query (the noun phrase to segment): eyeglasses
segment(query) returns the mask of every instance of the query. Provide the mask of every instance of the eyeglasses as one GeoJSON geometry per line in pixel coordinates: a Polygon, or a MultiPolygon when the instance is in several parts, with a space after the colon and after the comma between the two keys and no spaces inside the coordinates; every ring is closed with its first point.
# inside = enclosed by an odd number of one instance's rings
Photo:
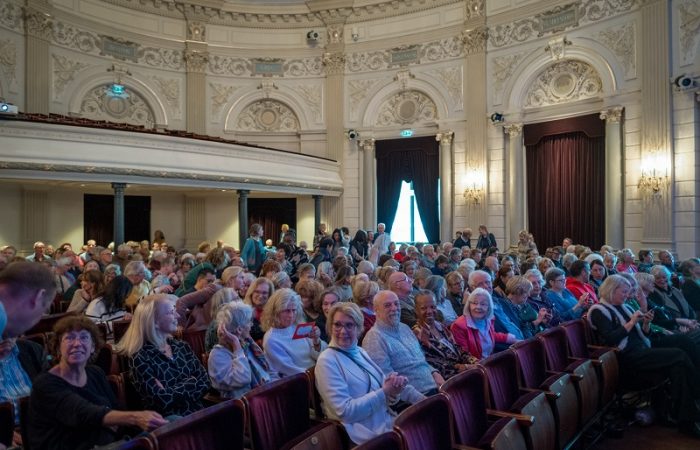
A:
{"type": "Polygon", "coordinates": [[[77,341],[84,344],[91,342],[92,338],[90,334],[88,333],[85,333],[81,334],[66,334],[62,337],[62,341],[69,343],[71,343],[77,341]]]}
{"type": "Polygon", "coordinates": [[[353,322],[344,322],[346,323],[339,322],[335,322],[331,325],[335,331],[339,331],[343,329],[348,332],[353,331],[358,326],[353,322]]]}

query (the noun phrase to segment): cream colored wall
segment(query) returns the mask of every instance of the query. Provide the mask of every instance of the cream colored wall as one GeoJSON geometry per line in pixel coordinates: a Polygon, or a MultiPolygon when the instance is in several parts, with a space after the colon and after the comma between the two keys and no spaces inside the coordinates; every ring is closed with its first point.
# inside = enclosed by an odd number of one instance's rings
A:
{"type": "Polygon", "coordinates": [[[20,187],[14,184],[4,183],[0,187],[0,211],[3,211],[0,215],[0,245],[13,245],[18,248],[20,247],[22,205],[21,204],[21,194],[20,187]]]}
{"type": "Polygon", "coordinates": [[[207,240],[213,243],[220,240],[233,245],[236,249],[240,249],[241,244],[238,235],[238,198],[235,194],[230,196],[218,196],[214,197],[210,196],[206,198],[206,216],[205,227],[207,240]]]}

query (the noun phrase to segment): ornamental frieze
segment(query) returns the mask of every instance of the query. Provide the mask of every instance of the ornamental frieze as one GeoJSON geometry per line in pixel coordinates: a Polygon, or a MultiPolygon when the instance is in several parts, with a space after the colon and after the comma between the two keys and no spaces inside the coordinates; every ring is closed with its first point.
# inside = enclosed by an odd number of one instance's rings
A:
{"type": "Polygon", "coordinates": [[[275,75],[285,77],[317,77],[323,75],[323,66],[321,57],[298,58],[289,59],[277,58],[247,58],[210,54],[207,69],[210,74],[227,76],[250,77],[258,75],[261,76],[271,76],[275,75]]]}
{"type": "Polygon", "coordinates": [[[23,10],[20,5],[8,1],[0,2],[0,26],[22,33],[24,29],[23,10]]]}
{"type": "Polygon", "coordinates": [[[464,47],[460,37],[452,37],[422,44],[400,47],[379,51],[350,53],[346,55],[346,70],[353,73],[374,71],[392,68],[392,67],[441,61],[459,58],[464,55],[464,47]]]}

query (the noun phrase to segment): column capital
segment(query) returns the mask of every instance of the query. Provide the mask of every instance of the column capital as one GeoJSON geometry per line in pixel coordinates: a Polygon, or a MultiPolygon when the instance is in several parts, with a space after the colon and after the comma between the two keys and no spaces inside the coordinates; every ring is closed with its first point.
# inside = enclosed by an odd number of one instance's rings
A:
{"type": "Polygon", "coordinates": [[[250,190],[239,189],[238,191],[237,189],[237,195],[238,193],[239,197],[248,197],[250,190]]]}
{"type": "Polygon", "coordinates": [[[447,146],[451,145],[453,139],[454,133],[453,131],[447,130],[443,130],[445,131],[441,131],[436,134],[436,141],[439,141],[441,146],[447,146]]]}
{"type": "Polygon", "coordinates": [[[114,192],[123,192],[127,186],[127,184],[125,183],[113,183],[115,182],[111,183],[111,187],[116,191],[114,192]]]}
{"type": "Polygon", "coordinates": [[[345,63],[345,54],[341,52],[325,52],[322,57],[322,62],[328,75],[339,75],[344,73],[345,63]]]}
{"type": "Polygon", "coordinates": [[[52,37],[54,21],[52,15],[47,12],[31,7],[26,7],[24,15],[25,25],[28,34],[43,40],[50,41],[52,37]]]}
{"type": "Polygon", "coordinates": [[[312,198],[315,200],[319,200],[323,199],[324,196],[319,194],[315,194],[317,195],[312,195],[312,198]]]}
{"type": "Polygon", "coordinates": [[[606,121],[606,123],[620,123],[622,118],[623,110],[624,112],[624,107],[620,106],[616,106],[602,111],[600,113],[600,119],[606,121]]]}
{"type": "Polygon", "coordinates": [[[522,134],[523,127],[523,123],[513,123],[505,125],[504,124],[503,129],[504,133],[508,134],[511,138],[519,136],[522,134]]]}
{"type": "Polygon", "coordinates": [[[486,51],[488,38],[488,28],[484,26],[479,26],[475,28],[464,30],[461,35],[462,42],[464,46],[464,52],[468,55],[479,53],[483,53],[486,51]]]}
{"type": "Polygon", "coordinates": [[[209,58],[209,52],[187,49],[184,54],[184,58],[186,63],[186,68],[187,72],[205,73],[209,58]]]}
{"type": "Polygon", "coordinates": [[[374,138],[371,138],[367,139],[363,139],[358,142],[359,145],[362,150],[367,151],[374,151],[375,149],[375,140],[374,138]]]}

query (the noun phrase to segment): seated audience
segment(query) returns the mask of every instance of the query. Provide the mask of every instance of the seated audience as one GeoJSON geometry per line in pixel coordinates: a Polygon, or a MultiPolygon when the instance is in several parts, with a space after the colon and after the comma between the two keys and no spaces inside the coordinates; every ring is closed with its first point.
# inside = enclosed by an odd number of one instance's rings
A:
{"type": "Polygon", "coordinates": [[[465,289],[465,279],[458,271],[448,273],[445,279],[447,286],[447,300],[449,300],[454,310],[458,315],[463,309],[462,299],[465,289]]]}
{"type": "Polygon", "coordinates": [[[351,284],[352,278],[355,274],[353,268],[349,266],[341,266],[337,271],[336,276],[334,282],[334,286],[336,286],[341,297],[341,301],[352,301],[352,288],[351,284]]]}
{"type": "Polygon", "coordinates": [[[648,298],[649,308],[655,310],[654,323],[665,328],[672,330],[678,328],[685,332],[690,333],[694,340],[700,344],[700,328],[695,311],[688,303],[680,290],[672,286],[671,281],[671,272],[664,265],[654,265],[649,273],[654,277],[654,291],[649,294],[648,298]]]}
{"type": "Polygon", "coordinates": [[[262,350],[253,340],[250,335],[253,311],[252,307],[241,302],[233,302],[225,305],[221,308],[216,317],[217,329],[219,341],[209,353],[208,362],[208,371],[213,387],[218,390],[223,398],[239,398],[252,389],[277,378],[277,374],[271,371],[262,350]]]}
{"type": "Polygon", "coordinates": [[[131,282],[125,276],[116,276],[106,287],[103,295],[91,301],[85,311],[85,315],[98,323],[106,323],[108,330],[108,338],[112,333],[112,321],[124,319],[127,314],[125,306],[125,301],[132,288],[131,282]]]}
{"type": "Polygon", "coordinates": [[[593,288],[595,292],[598,298],[598,291],[603,282],[608,275],[606,267],[602,259],[595,259],[590,262],[590,272],[589,283],[593,288]]]}
{"type": "MultiPolygon", "coordinates": [[[[389,277],[387,281],[388,289],[398,297],[400,304],[400,320],[410,328],[414,326],[416,322],[415,307],[413,295],[413,289],[412,280],[405,273],[399,272],[394,272],[389,277]]],[[[429,270],[427,277],[431,276],[429,270]]]]}
{"type": "Polygon", "coordinates": [[[631,249],[627,248],[618,251],[618,257],[619,261],[616,267],[616,273],[627,272],[631,274],[638,272],[638,268],[634,263],[634,255],[631,249]]]}
{"type": "Polygon", "coordinates": [[[504,311],[510,318],[513,322],[517,324],[525,339],[532,337],[538,332],[546,328],[551,316],[547,309],[543,307],[536,310],[527,302],[527,300],[532,290],[532,284],[526,277],[518,276],[510,279],[507,284],[506,289],[507,297],[505,301],[501,299],[495,300],[500,302],[504,311]]]}
{"type": "Polygon", "coordinates": [[[209,388],[209,380],[206,370],[192,350],[185,342],[172,338],[178,327],[178,316],[175,310],[176,296],[164,294],[155,294],[143,298],[135,310],[131,323],[124,336],[117,346],[117,351],[130,358],[129,363],[131,379],[145,406],[167,416],[185,416],[203,408],[202,398],[209,388]]]}
{"type": "Polygon", "coordinates": [[[457,344],[466,352],[479,360],[483,359],[491,355],[494,351],[497,343],[504,344],[512,344],[518,340],[513,334],[496,332],[494,325],[494,311],[492,297],[488,290],[478,287],[470,293],[465,292],[464,308],[463,313],[451,326],[451,331],[457,344]]]}
{"type": "Polygon", "coordinates": [[[123,272],[132,284],[132,289],[125,303],[130,310],[134,309],[142,297],[148,295],[150,288],[150,284],[146,279],[146,275],[147,269],[142,261],[130,261],[125,267],[123,272]]]}
{"type": "Polygon", "coordinates": [[[681,289],[685,298],[688,303],[696,313],[696,316],[700,315],[700,259],[696,258],[691,258],[681,263],[681,264],[679,269],[685,279],[681,289]]]}
{"type": "Polygon", "coordinates": [[[29,419],[29,443],[32,449],[61,449],[72,450],[89,449],[95,446],[110,444],[119,438],[115,427],[136,427],[148,432],[168,422],[155,411],[118,411],[114,394],[102,370],[95,366],[88,365],[102,343],[99,331],[90,319],[79,316],[67,316],[55,324],[58,365],[35,379],[30,400],[29,419]]]}
{"type": "Polygon", "coordinates": [[[315,368],[317,388],[322,398],[324,411],[328,418],[341,422],[353,444],[360,444],[385,432],[391,431],[395,415],[390,407],[399,401],[414,402],[424,397],[404,388],[408,385],[408,379],[394,372],[385,375],[382,370],[358,344],[358,338],[362,330],[363,318],[358,306],[351,303],[339,303],[332,307],[329,313],[327,331],[331,338],[330,347],[321,353],[315,368]]]}
{"type": "Polygon", "coordinates": [[[589,263],[581,260],[577,260],[569,267],[569,275],[566,279],[566,287],[574,296],[578,300],[583,296],[587,296],[587,303],[597,303],[598,299],[596,295],[595,290],[589,283],[591,269],[589,263]]]}
{"type": "Polygon", "coordinates": [[[271,281],[265,277],[255,278],[248,289],[244,301],[245,303],[253,307],[253,323],[250,334],[253,339],[260,344],[265,333],[262,327],[262,317],[264,308],[274,291],[274,287],[271,281]]]}
{"type": "Polygon", "coordinates": [[[639,251],[638,255],[639,259],[638,270],[640,272],[644,272],[648,273],[654,264],[654,258],[653,251],[649,249],[644,249],[639,251]]]}
{"type": "Polygon", "coordinates": [[[419,342],[409,327],[400,321],[401,307],[399,299],[396,294],[390,291],[381,291],[374,296],[374,305],[377,319],[373,327],[366,333],[362,345],[372,359],[382,370],[385,376],[395,372],[408,378],[407,395],[413,402],[420,400],[423,396],[436,394],[438,388],[444,381],[438,370],[427,363],[421,349],[419,342]]]}
{"type": "Polygon", "coordinates": [[[374,310],[374,297],[379,291],[379,287],[377,283],[373,281],[367,281],[361,280],[356,282],[353,288],[353,302],[359,306],[363,316],[363,326],[359,338],[360,342],[368,330],[373,326],[376,321],[376,314],[374,310]]]}
{"type": "Polygon", "coordinates": [[[539,270],[535,269],[531,269],[524,273],[524,277],[532,284],[532,289],[528,297],[527,301],[535,311],[539,311],[544,308],[551,317],[546,324],[541,324],[544,328],[556,326],[560,324],[562,320],[557,310],[552,302],[545,296],[543,287],[545,282],[543,277],[539,270]]]}
{"type": "Polygon", "coordinates": [[[263,348],[271,370],[278,372],[281,377],[302,373],[307,369],[315,364],[319,354],[327,345],[320,337],[320,330],[314,325],[307,336],[294,337],[298,325],[304,320],[300,296],[291,289],[280,289],[272,295],[264,308],[262,319],[262,328],[266,330],[263,340],[263,348]]]}
{"type": "Polygon", "coordinates": [[[454,340],[448,324],[439,320],[437,303],[433,292],[429,290],[421,290],[416,296],[416,306],[417,324],[412,328],[421,346],[427,362],[438,370],[445,380],[466,369],[468,364],[475,364],[479,361],[463,350],[454,340]]]}
{"type": "Polygon", "coordinates": [[[577,300],[575,296],[566,288],[566,279],[564,270],[553,268],[546,272],[545,277],[547,288],[545,295],[555,308],[563,321],[579,319],[592,303],[588,296],[583,295],[577,300]]]}
{"type": "Polygon", "coordinates": [[[448,328],[457,318],[457,314],[453,307],[451,302],[447,300],[447,291],[445,278],[434,275],[429,277],[425,285],[425,289],[431,291],[434,295],[441,319],[448,328]]]}
{"type": "Polygon", "coordinates": [[[610,275],[600,288],[600,303],[592,306],[589,312],[588,320],[605,345],[617,347],[622,380],[633,378],[643,380],[649,377],[667,376],[671,379],[672,415],[678,423],[680,431],[700,437],[700,427],[696,420],[698,412],[696,402],[700,397],[697,372],[688,356],[682,350],[671,348],[652,348],[648,335],[654,312],[632,311],[624,302],[631,294],[631,288],[626,279],[618,275],[610,275]]]}
{"type": "Polygon", "coordinates": [[[304,322],[314,322],[319,329],[321,334],[321,339],[328,342],[328,337],[325,331],[326,318],[321,309],[321,305],[320,296],[324,289],[320,283],[314,280],[300,280],[297,284],[294,290],[300,296],[304,318],[303,319],[304,322]]]}
{"type": "Polygon", "coordinates": [[[75,291],[71,302],[66,312],[79,313],[83,313],[91,302],[103,296],[105,286],[104,285],[103,276],[101,272],[97,270],[91,270],[80,275],[78,278],[81,287],[75,291]]]}
{"type": "Polygon", "coordinates": [[[214,316],[210,315],[211,311],[210,301],[213,296],[222,286],[214,283],[216,278],[213,270],[209,269],[203,269],[198,273],[194,287],[194,291],[186,294],[177,299],[176,306],[176,311],[178,315],[178,324],[183,330],[190,329],[197,329],[208,326],[212,321],[214,316]]]}

